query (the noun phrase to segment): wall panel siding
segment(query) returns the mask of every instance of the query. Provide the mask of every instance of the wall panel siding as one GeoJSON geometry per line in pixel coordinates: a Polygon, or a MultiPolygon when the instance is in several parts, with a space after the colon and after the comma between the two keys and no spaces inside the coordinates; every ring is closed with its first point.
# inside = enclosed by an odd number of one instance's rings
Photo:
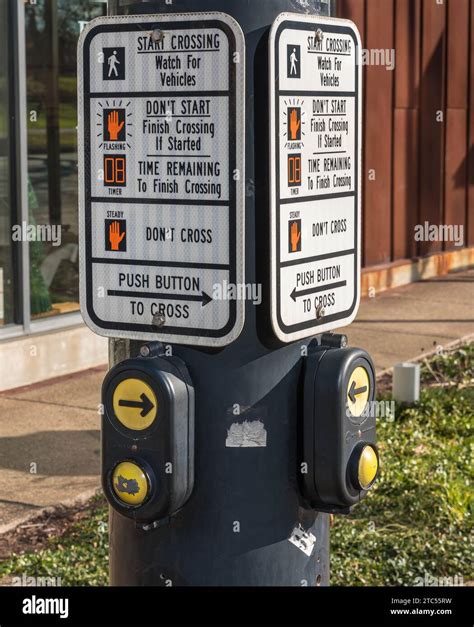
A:
{"type": "MultiPolygon", "coordinates": [[[[448,109],[446,126],[445,181],[445,214],[443,223],[447,225],[464,225],[466,221],[467,177],[467,162],[466,158],[467,136],[467,111],[463,109],[448,109]]],[[[444,250],[454,250],[458,248],[453,241],[444,241],[444,250]]]]}
{"type": "MultiPolygon", "coordinates": [[[[420,223],[427,221],[431,224],[441,224],[443,219],[444,165],[445,105],[445,69],[446,47],[445,43],[446,3],[440,4],[435,0],[423,0],[422,15],[421,97],[420,134],[420,223]]],[[[422,255],[441,250],[442,246],[441,242],[420,242],[419,251],[422,255]]]]}
{"type": "MultiPolygon", "coordinates": [[[[356,24],[361,36],[362,43],[364,47],[365,35],[365,12],[366,0],[339,0],[337,16],[343,18],[351,20],[356,24]]],[[[368,0],[369,4],[372,0],[368,0]]]]}
{"type": "Polygon", "coordinates": [[[395,42],[396,60],[395,107],[415,109],[419,106],[420,63],[421,29],[421,8],[422,0],[396,0],[395,7],[395,42]]]}
{"type": "Polygon", "coordinates": [[[418,221],[419,169],[418,165],[419,149],[418,141],[419,127],[420,75],[421,24],[421,0],[396,0],[395,9],[395,45],[396,57],[395,78],[393,158],[393,207],[392,222],[393,226],[392,237],[393,260],[415,257],[418,250],[414,237],[414,228],[418,221]]]}
{"type": "Polygon", "coordinates": [[[465,245],[474,246],[474,0],[378,0],[338,0],[337,15],[355,21],[361,33],[363,47],[369,50],[395,47],[396,64],[394,73],[377,66],[364,67],[364,158],[363,169],[363,262],[366,267],[442,251],[459,250],[452,242],[415,242],[414,227],[422,223],[464,225],[465,245]],[[368,172],[375,169],[376,181],[368,181],[368,172]]]}
{"type": "Polygon", "coordinates": [[[469,65],[470,65],[468,94],[469,98],[469,129],[467,159],[467,178],[468,192],[466,212],[467,228],[467,244],[474,247],[474,0],[470,0],[470,46],[469,65]]]}
{"type": "Polygon", "coordinates": [[[393,260],[403,259],[415,257],[419,251],[414,236],[415,225],[419,223],[418,214],[418,117],[418,109],[412,109],[396,108],[394,115],[394,128],[393,211],[393,260]]]}
{"type": "MultiPolygon", "coordinates": [[[[391,224],[392,202],[392,147],[393,125],[393,72],[387,70],[385,66],[367,65],[366,70],[366,85],[365,164],[364,173],[365,177],[364,212],[364,258],[366,266],[389,262],[392,258],[392,231],[391,224]],[[371,173],[376,177],[371,181],[371,173]]],[[[394,0],[379,0],[367,5],[365,47],[369,49],[380,49],[393,48],[393,26],[394,0]]]]}
{"type": "MultiPolygon", "coordinates": [[[[447,69],[446,73],[447,91],[445,177],[444,214],[444,223],[448,225],[463,225],[466,219],[467,173],[468,103],[469,55],[469,0],[457,0],[448,4],[447,37],[447,69]]],[[[455,243],[446,241],[443,246],[446,251],[456,249],[455,243]]]]}

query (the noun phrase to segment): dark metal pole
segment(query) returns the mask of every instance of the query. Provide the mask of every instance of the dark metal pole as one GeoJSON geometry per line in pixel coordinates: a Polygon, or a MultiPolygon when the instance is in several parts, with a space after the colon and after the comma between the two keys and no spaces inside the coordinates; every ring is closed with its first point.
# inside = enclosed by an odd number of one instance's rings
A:
{"type": "MultiPolygon", "coordinates": [[[[271,346],[266,333],[270,320],[264,305],[257,306],[247,301],[245,327],[239,339],[224,350],[214,352],[173,345],[173,353],[185,362],[191,375],[196,395],[196,450],[194,491],[182,510],[158,529],[144,531],[112,509],[110,513],[110,572],[112,585],[265,586],[304,586],[327,585],[329,581],[329,548],[328,515],[304,508],[298,488],[299,431],[297,421],[301,415],[303,355],[309,340],[282,347],[271,346]],[[241,448],[225,446],[230,426],[246,420],[263,422],[266,433],[266,446],[241,448]],[[310,556],[305,549],[305,540],[314,541],[310,556]],[[303,542],[290,542],[301,534],[303,542]]],[[[130,14],[220,11],[228,13],[238,21],[245,34],[247,50],[246,81],[246,283],[265,283],[268,270],[269,211],[268,170],[268,35],[270,26],[279,13],[286,11],[329,15],[329,2],[317,0],[175,0],[169,5],[164,0],[147,2],[115,0],[109,3],[109,13],[130,14]]],[[[139,353],[140,343],[120,340],[111,340],[111,364],[139,353]]]]}

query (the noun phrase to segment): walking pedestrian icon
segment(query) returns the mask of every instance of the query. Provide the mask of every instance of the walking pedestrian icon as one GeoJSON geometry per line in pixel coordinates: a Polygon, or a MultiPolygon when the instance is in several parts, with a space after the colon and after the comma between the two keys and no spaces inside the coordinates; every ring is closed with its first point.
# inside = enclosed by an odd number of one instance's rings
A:
{"type": "Polygon", "coordinates": [[[115,47],[113,48],[103,48],[103,80],[125,80],[125,47],[115,47]]]}
{"type": "Polygon", "coordinates": [[[287,72],[288,78],[301,78],[301,46],[295,45],[287,45],[287,72]]]}

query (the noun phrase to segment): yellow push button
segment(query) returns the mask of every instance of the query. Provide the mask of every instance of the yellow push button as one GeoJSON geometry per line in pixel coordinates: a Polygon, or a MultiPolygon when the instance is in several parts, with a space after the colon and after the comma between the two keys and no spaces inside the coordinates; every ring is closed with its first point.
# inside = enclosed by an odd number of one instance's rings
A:
{"type": "Polygon", "coordinates": [[[365,368],[361,366],[357,366],[353,371],[348,383],[347,394],[347,401],[349,410],[353,417],[357,417],[361,416],[368,402],[370,391],[370,381],[369,376],[365,368]]]}
{"type": "Polygon", "coordinates": [[[156,418],[158,409],[158,401],[156,395],[153,390],[145,381],[135,378],[129,378],[121,381],[116,387],[113,393],[113,410],[116,417],[122,425],[132,430],[144,430],[151,426],[156,418]]]}
{"type": "Polygon", "coordinates": [[[378,470],[378,458],[376,452],[372,446],[368,445],[363,448],[359,459],[358,468],[358,481],[362,489],[367,490],[375,480],[378,470]]]}
{"type": "Polygon", "coordinates": [[[137,506],[142,504],[147,498],[149,490],[148,480],[144,471],[136,464],[132,462],[126,461],[118,464],[113,472],[113,489],[119,500],[129,505],[137,506]]]}

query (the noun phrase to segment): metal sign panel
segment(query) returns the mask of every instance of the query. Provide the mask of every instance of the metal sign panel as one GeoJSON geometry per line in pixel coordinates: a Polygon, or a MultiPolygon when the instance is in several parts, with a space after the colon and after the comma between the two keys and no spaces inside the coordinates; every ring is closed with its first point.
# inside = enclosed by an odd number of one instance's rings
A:
{"type": "Polygon", "coordinates": [[[81,310],[88,327],[100,335],[214,347],[228,345],[240,334],[244,319],[244,301],[226,298],[228,286],[243,284],[244,244],[244,114],[245,40],[239,25],[228,14],[210,13],[95,18],[84,30],[79,40],[79,138],[81,310]]]}
{"type": "Polygon", "coordinates": [[[347,20],[283,13],[275,20],[270,33],[270,92],[271,228],[271,315],[274,333],[283,342],[293,341],[349,324],[356,317],[360,296],[361,130],[361,42],[356,26],[347,20]]]}

